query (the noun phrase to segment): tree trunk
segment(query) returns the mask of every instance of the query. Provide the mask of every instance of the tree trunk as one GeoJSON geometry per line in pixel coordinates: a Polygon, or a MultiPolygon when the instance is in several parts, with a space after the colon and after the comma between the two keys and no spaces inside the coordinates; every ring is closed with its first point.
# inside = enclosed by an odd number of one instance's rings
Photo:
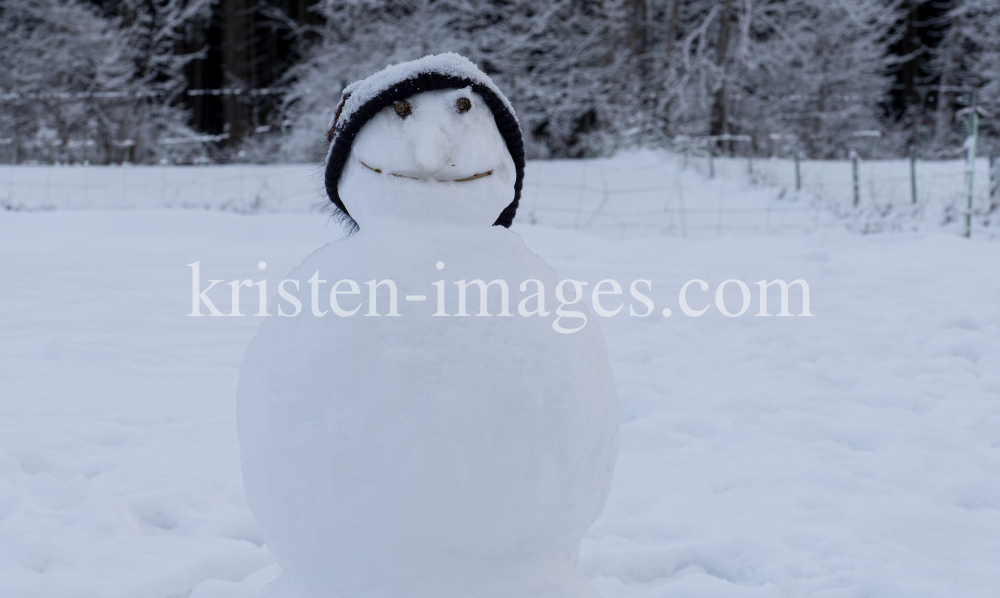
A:
{"type": "Polygon", "coordinates": [[[724,5],[720,16],[718,44],[716,49],[719,67],[722,73],[722,78],[714,95],[710,120],[710,135],[720,135],[729,132],[726,107],[727,97],[727,79],[729,75],[728,68],[728,49],[730,38],[730,31],[733,12],[731,0],[724,0],[724,5]]]}
{"type": "Polygon", "coordinates": [[[960,50],[960,38],[958,34],[960,23],[960,19],[955,19],[951,24],[950,30],[944,41],[944,58],[941,68],[935,118],[935,145],[937,150],[942,149],[948,145],[954,121],[955,76],[958,64],[958,54],[960,50]]]}
{"type": "Polygon", "coordinates": [[[678,33],[679,10],[682,0],[673,0],[671,8],[671,13],[668,27],[666,55],[668,62],[671,58],[673,53],[674,46],[678,33]]]}
{"type": "Polygon", "coordinates": [[[251,0],[222,0],[222,27],[223,31],[222,52],[224,87],[235,90],[244,90],[243,93],[230,93],[223,98],[223,110],[225,125],[233,140],[241,140],[244,134],[250,126],[250,112],[249,95],[244,92],[255,87],[254,66],[254,19],[255,3],[251,0]]]}
{"type": "Polygon", "coordinates": [[[628,39],[628,47],[633,56],[638,56],[641,60],[645,60],[645,55],[648,50],[648,33],[647,35],[648,24],[646,0],[627,0],[627,4],[629,22],[628,39]]]}

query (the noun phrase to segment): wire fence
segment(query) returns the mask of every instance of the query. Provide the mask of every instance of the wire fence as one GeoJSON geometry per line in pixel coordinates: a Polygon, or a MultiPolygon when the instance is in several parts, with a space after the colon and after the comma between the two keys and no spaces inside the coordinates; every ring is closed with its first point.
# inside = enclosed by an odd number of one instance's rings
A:
{"type": "Polygon", "coordinates": [[[1000,218],[999,166],[995,157],[977,159],[973,170],[962,160],[926,161],[914,160],[822,160],[730,158],[649,152],[628,154],[605,160],[530,162],[521,206],[528,221],[568,228],[595,229],[610,234],[632,234],[639,231],[686,236],[721,234],[726,231],[773,231],[843,226],[865,233],[962,224],[965,214],[970,214],[970,228],[996,228],[1000,218]]]}
{"type": "MultiPolygon", "coordinates": [[[[846,227],[861,232],[919,229],[940,226],[961,227],[968,213],[972,230],[1000,231],[1000,165],[995,157],[978,158],[973,169],[964,160],[824,160],[729,158],[655,150],[624,152],[608,159],[528,161],[517,222],[589,230],[615,235],[660,234],[683,236],[719,235],[735,231],[810,230],[823,227],[846,227]]],[[[87,164],[0,165],[0,208],[12,211],[102,208],[191,208],[241,212],[314,212],[329,204],[322,186],[322,165],[254,165],[248,164],[175,166],[165,162],[158,165],[98,166],[87,164]]]]}

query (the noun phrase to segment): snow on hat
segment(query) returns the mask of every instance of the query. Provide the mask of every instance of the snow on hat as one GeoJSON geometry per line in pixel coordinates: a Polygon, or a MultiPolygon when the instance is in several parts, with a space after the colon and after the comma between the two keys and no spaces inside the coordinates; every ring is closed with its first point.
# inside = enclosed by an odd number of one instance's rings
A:
{"type": "Polygon", "coordinates": [[[514,162],[516,173],[512,202],[502,211],[494,224],[509,227],[516,213],[523,182],[525,158],[520,127],[511,104],[489,77],[466,58],[454,53],[446,53],[388,66],[383,70],[345,88],[327,134],[330,145],[326,160],[325,185],[328,196],[349,228],[357,231],[358,225],[348,212],[339,195],[337,187],[341,174],[350,154],[352,142],[364,125],[380,111],[398,101],[423,92],[445,89],[460,89],[469,87],[480,96],[492,112],[498,129],[514,162]]]}

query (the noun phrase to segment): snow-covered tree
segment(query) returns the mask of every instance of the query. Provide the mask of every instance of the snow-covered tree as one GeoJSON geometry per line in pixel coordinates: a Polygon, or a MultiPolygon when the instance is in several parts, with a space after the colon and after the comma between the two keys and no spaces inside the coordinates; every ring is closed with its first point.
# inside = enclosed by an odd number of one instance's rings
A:
{"type": "Polygon", "coordinates": [[[960,147],[968,133],[965,119],[955,116],[959,109],[970,106],[973,101],[990,117],[980,120],[981,141],[988,151],[1000,152],[1000,127],[995,123],[1000,114],[1000,4],[994,0],[959,0],[949,12],[947,33],[936,54],[934,64],[937,76],[938,98],[934,121],[934,150],[947,154],[960,147]]]}
{"type": "Polygon", "coordinates": [[[897,16],[895,3],[865,0],[793,0],[777,1],[727,0],[686,3],[681,14],[685,21],[679,56],[674,57],[676,99],[669,117],[677,130],[696,135],[751,134],[758,146],[766,143],[771,133],[798,137],[798,149],[816,154],[845,148],[854,131],[880,128],[879,102],[889,89],[887,43],[897,16]]]}
{"type": "Polygon", "coordinates": [[[157,23],[153,15],[184,14],[174,10],[161,10],[171,2],[137,2],[130,19],[104,19],[92,5],[72,0],[5,0],[0,9],[0,137],[16,139],[22,159],[118,161],[128,156],[133,160],[150,160],[161,152],[156,141],[164,135],[192,135],[185,123],[186,115],[172,104],[173,97],[183,89],[177,66],[184,58],[173,55],[169,32],[181,23],[157,23]]]}
{"type": "Polygon", "coordinates": [[[660,136],[754,134],[764,144],[769,133],[795,134],[813,152],[845,148],[851,132],[879,128],[880,102],[889,87],[887,45],[899,12],[896,0],[576,0],[511,0],[470,3],[457,0],[326,0],[318,6],[327,23],[314,56],[296,72],[297,86],[287,100],[299,132],[294,144],[312,143],[313,153],[321,152],[321,135],[342,87],[391,63],[445,51],[457,51],[473,59],[508,91],[526,132],[529,155],[539,155],[543,143],[553,155],[578,156],[607,145],[609,139],[636,132],[660,136]]]}

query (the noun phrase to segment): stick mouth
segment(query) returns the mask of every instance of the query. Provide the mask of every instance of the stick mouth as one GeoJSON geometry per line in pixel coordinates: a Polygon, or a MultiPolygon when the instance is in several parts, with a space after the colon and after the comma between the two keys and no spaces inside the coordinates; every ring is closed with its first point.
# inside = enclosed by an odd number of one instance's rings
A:
{"type": "MultiPolygon", "coordinates": [[[[493,174],[495,170],[489,170],[468,177],[448,180],[430,179],[429,180],[436,180],[440,182],[466,182],[484,178],[493,174]]],[[[389,175],[394,177],[420,181],[428,180],[390,172],[389,175]]],[[[376,173],[383,174],[382,170],[368,165],[362,161],[358,160],[362,166],[376,173]]]]}

